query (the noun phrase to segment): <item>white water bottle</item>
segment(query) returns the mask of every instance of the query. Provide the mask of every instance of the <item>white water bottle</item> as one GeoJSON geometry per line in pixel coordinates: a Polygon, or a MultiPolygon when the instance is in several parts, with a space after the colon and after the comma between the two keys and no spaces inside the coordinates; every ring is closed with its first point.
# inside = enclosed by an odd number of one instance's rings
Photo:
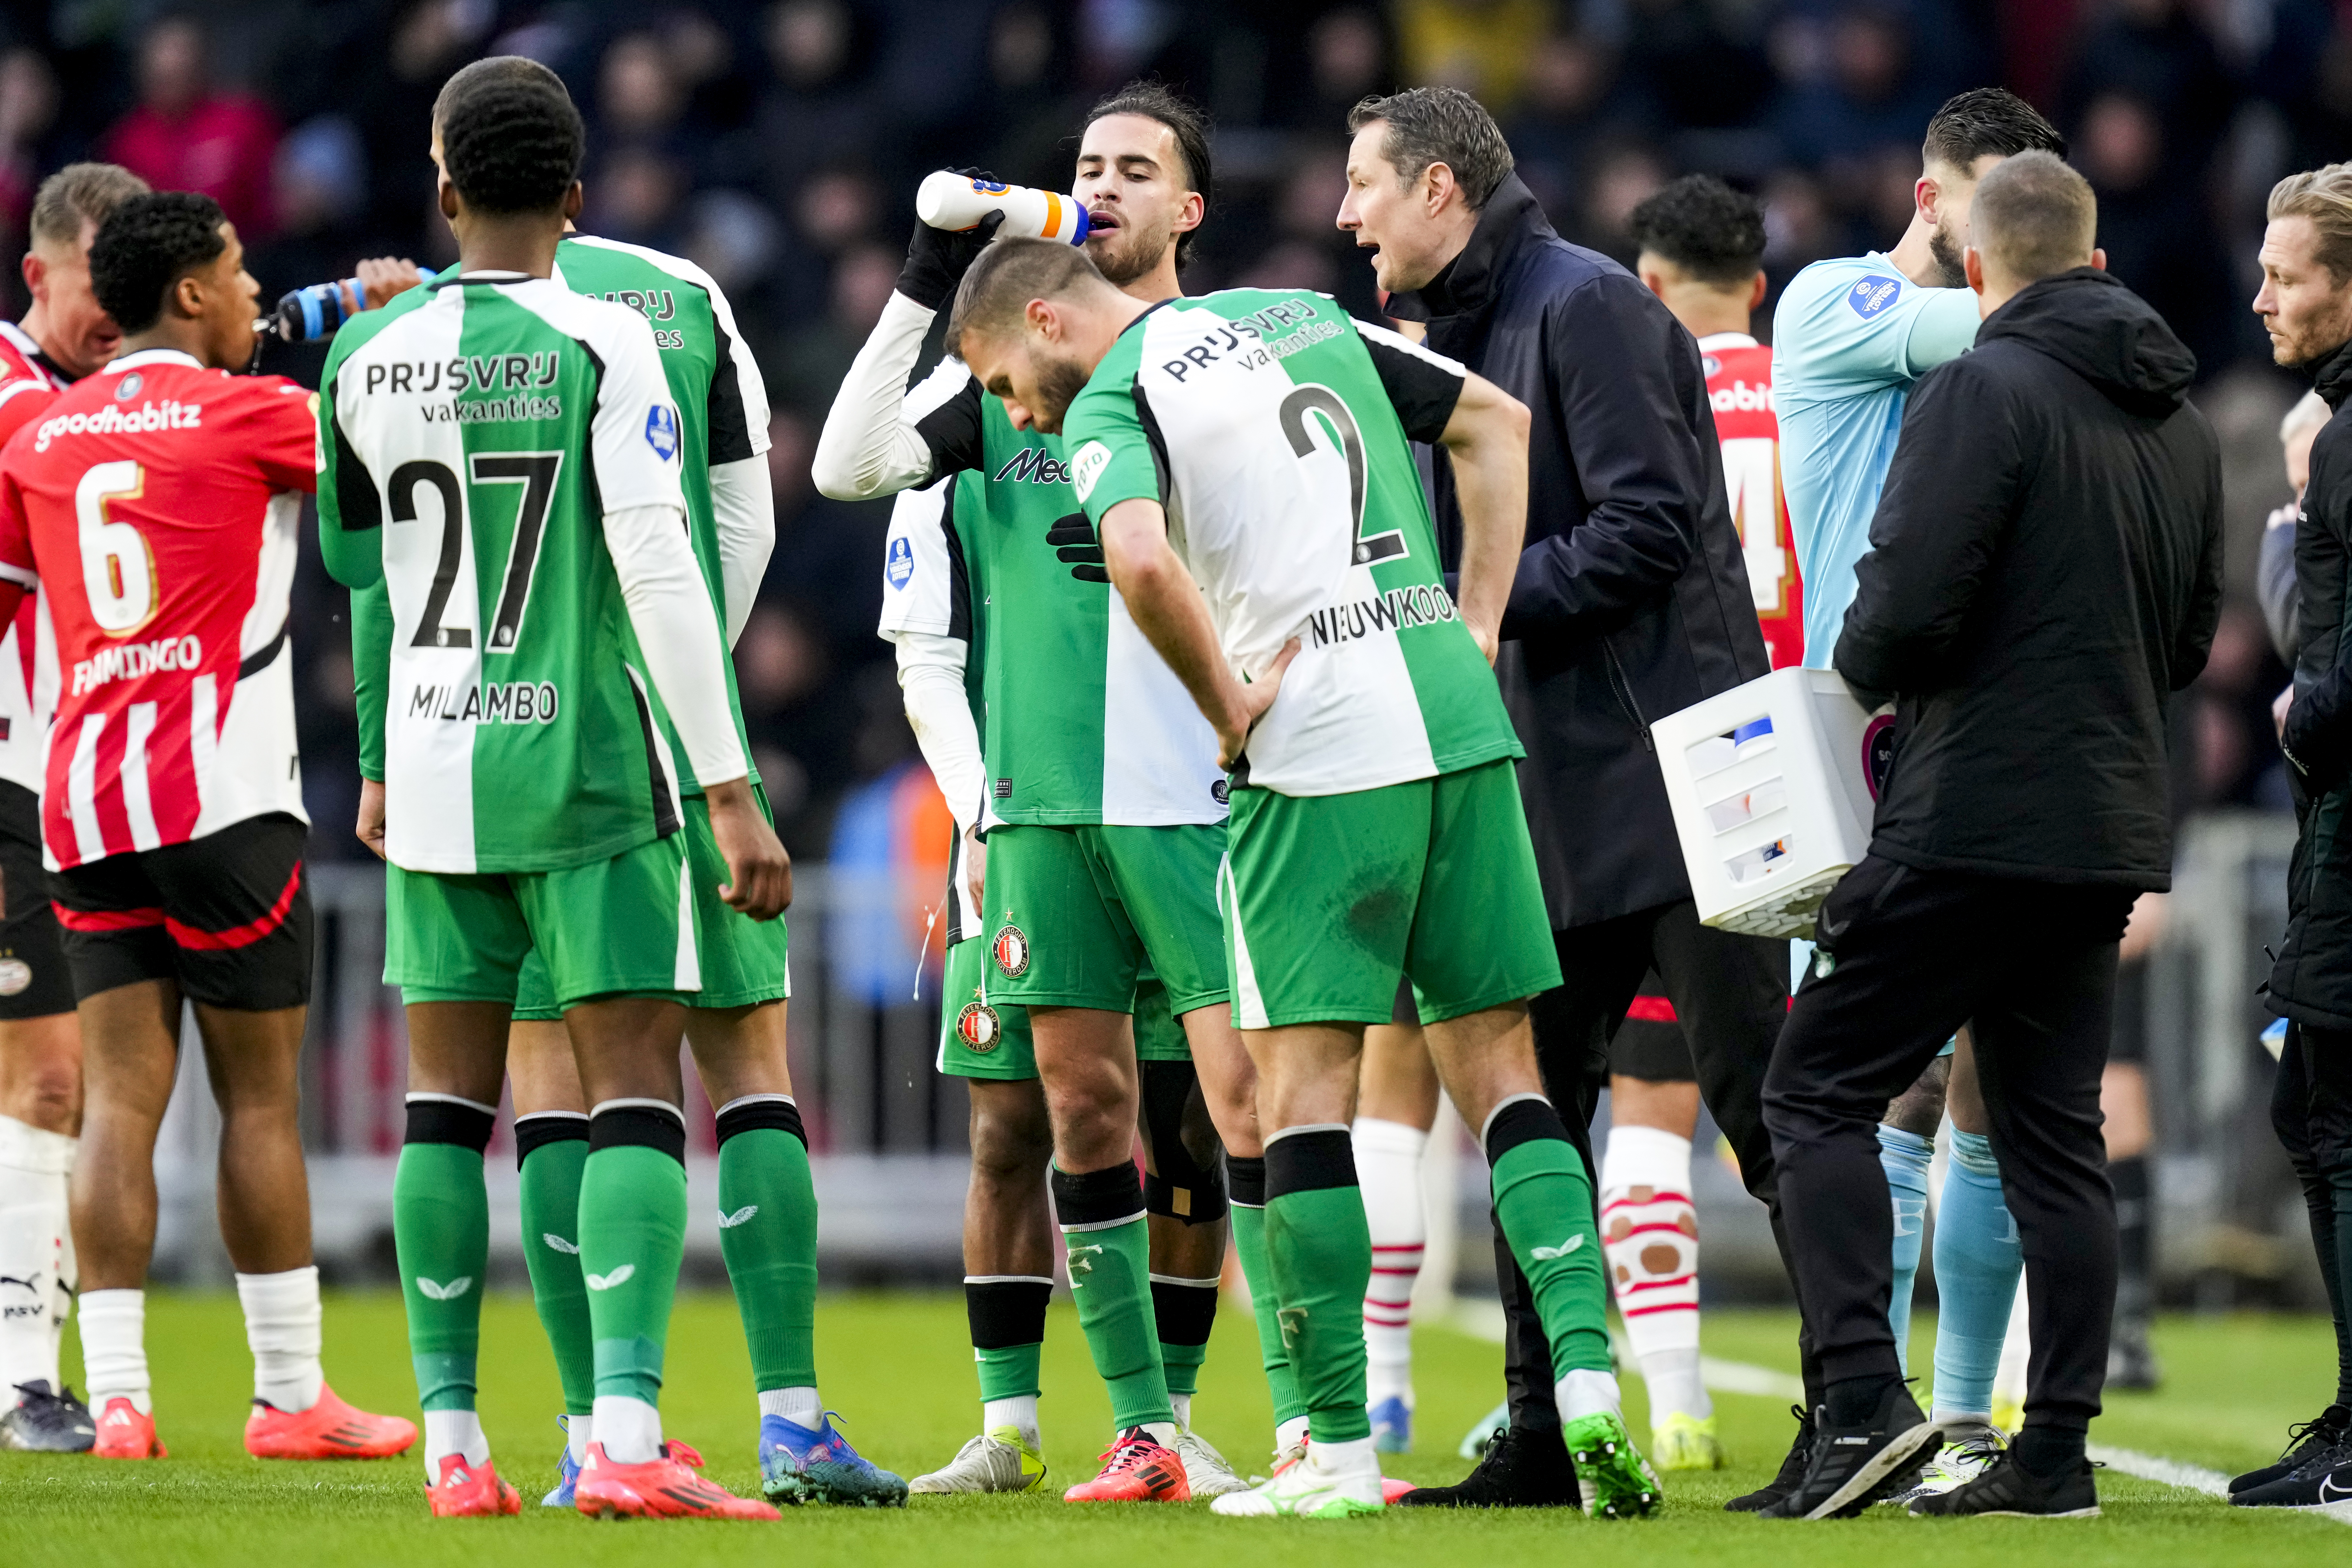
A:
{"type": "Polygon", "coordinates": [[[958,232],[974,227],[992,211],[1003,210],[1004,217],[999,235],[1037,237],[1079,245],[1086,239],[1089,226],[1087,211],[1066,195],[970,177],[949,171],[938,171],[926,177],[919,188],[916,204],[919,217],[932,227],[958,232]]]}

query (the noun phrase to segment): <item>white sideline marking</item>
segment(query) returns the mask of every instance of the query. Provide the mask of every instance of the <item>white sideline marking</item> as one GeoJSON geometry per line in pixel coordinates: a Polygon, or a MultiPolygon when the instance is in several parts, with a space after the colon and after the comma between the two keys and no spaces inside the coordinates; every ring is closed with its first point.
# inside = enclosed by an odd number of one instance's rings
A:
{"type": "MultiPolygon", "coordinates": [[[[2126,1448],[2091,1445],[2087,1457],[2124,1474],[2226,1499],[2230,1477],[2215,1470],[2126,1448]]],[[[1712,1390],[1801,1402],[1805,1394],[1801,1378],[1753,1363],[1702,1356],[1700,1365],[1704,1384],[1712,1390]]],[[[1506,1319],[1499,1303],[1457,1298],[1446,1321],[1456,1331],[1490,1342],[1504,1342],[1506,1319]]],[[[2338,1502],[2276,1511],[2319,1516],[2352,1527],[2352,1502],[2338,1502]]],[[[1621,1359],[1631,1359],[1624,1345],[1619,1344],[1621,1359]]]]}

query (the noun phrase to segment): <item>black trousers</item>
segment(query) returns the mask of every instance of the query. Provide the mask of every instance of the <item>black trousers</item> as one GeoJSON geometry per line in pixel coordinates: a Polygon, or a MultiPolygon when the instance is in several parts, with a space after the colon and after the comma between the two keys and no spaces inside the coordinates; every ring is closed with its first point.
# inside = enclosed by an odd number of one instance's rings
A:
{"type": "Polygon", "coordinates": [[[2290,1022],[2274,1084],[2271,1109],[2273,1125],[2305,1194],[2315,1253],[2333,1315],[2338,1355],[2336,1404],[2352,1403],[2352,1306],[2345,1293],[2352,1280],[2352,1031],[2315,1028],[2290,1022]]]}
{"type": "Polygon", "coordinates": [[[2032,883],[1906,868],[1872,854],[1840,883],[1821,911],[1822,960],[1800,988],[1765,1081],[1764,1111],[1777,1159],[1802,1309],[1829,1381],[1901,1372],[1887,1317],[1891,1284],[1891,1213],[1874,1130],[1888,1100],[1910,1085],[1962,1022],[1969,1022],[2006,1202],[2021,1235],[2032,1326],[2027,1423],[2082,1432],[2100,1408],[2116,1276],[2116,1205],[2106,1175],[2098,1090],[2108,1047],[2118,942],[2134,894],[2117,888],[2032,883]]]}
{"type": "MultiPolygon", "coordinates": [[[[1655,967],[1689,1040],[1701,1096],[1732,1145],[1748,1189],[1772,1209],[1776,1241],[1781,1235],[1772,1150],[1761,1116],[1761,1085],[1788,1007],[1788,944],[1701,926],[1692,901],[1683,901],[1553,933],[1564,984],[1533,999],[1531,1013],[1541,1079],[1585,1161],[1598,1203],[1600,1165],[1591,1147],[1591,1123],[1609,1075],[1609,1045],[1649,969],[1655,967]]],[[[1524,1430],[1558,1427],[1549,1347],[1527,1282],[1496,1224],[1494,1233],[1498,1277],[1507,1319],[1507,1373],[1512,1425],[1524,1430]]]]}

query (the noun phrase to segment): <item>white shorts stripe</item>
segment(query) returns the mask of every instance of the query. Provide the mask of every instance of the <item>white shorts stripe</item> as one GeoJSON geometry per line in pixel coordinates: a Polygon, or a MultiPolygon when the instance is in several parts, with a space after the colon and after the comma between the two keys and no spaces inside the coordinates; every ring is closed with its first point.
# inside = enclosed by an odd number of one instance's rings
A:
{"type": "Polygon", "coordinates": [[[78,862],[86,864],[105,858],[106,852],[103,835],[96,815],[96,757],[98,743],[106,721],[104,714],[85,715],[68,766],[68,812],[74,831],[78,862]]]}
{"type": "Polygon", "coordinates": [[[162,839],[153,816],[148,773],[148,741],[155,730],[157,704],[152,701],[131,704],[127,711],[128,731],[121,770],[122,793],[134,849],[148,851],[161,847],[162,839]]]}
{"type": "Polygon", "coordinates": [[[679,871],[678,901],[678,933],[672,987],[681,991],[699,991],[702,987],[696,936],[691,861],[682,860],[679,871]]]}
{"type": "Polygon", "coordinates": [[[1224,913],[1229,938],[1235,963],[1235,1003],[1239,1028],[1262,1028],[1269,1026],[1264,1001],[1256,982],[1252,960],[1239,916],[1237,887],[1232,875],[1229,854],[1221,857],[1218,877],[1218,900],[1224,913]]]}

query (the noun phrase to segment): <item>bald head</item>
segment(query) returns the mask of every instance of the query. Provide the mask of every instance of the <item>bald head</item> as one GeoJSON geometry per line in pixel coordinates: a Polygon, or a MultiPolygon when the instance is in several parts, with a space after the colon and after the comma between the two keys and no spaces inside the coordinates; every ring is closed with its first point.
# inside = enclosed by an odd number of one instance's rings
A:
{"type": "Polygon", "coordinates": [[[2036,150],[2006,158],[1985,174],[1978,184],[1972,213],[1972,247],[1981,255],[1988,295],[1997,289],[2006,297],[2036,281],[2094,264],[2097,202],[2084,178],[2053,153],[2036,150]]]}

